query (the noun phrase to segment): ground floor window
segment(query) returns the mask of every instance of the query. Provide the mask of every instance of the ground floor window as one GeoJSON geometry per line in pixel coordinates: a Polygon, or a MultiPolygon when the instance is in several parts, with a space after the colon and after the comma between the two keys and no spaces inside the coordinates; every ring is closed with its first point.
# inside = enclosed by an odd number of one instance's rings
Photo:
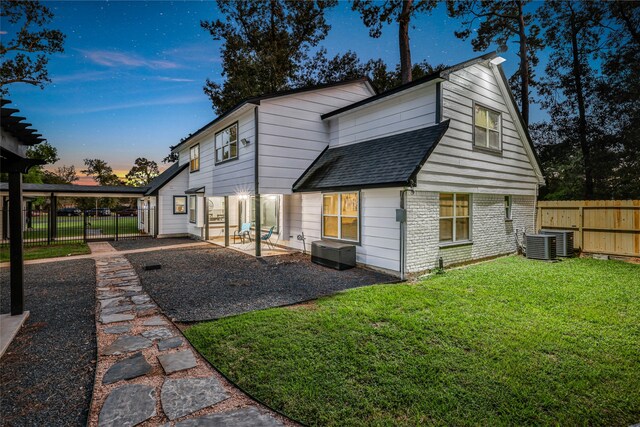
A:
{"type": "Polygon", "coordinates": [[[359,241],[359,192],[346,192],[344,193],[333,193],[323,194],[322,215],[322,237],[352,241],[359,241]]]}
{"type": "Polygon", "coordinates": [[[470,239],[470,197],[468,194],[440,193],[439,219],[439,239],[441,243],[449,243],[461,241],[466,241],[470,239]]]}
{"type": "Polygon", "coordinates": [[[194,195],[190,195],[189,198],[188,208],[189,214],[189,222],[194,223],[196,223],[196,217],[197,197],[194,195]]]}
{"type": "Polygon", "coordinates": [[[187,197],[185,196],[174,196],[173,201],[174,206],[173,211],[174,214],[187,214],[187,197]]]}
{"type": "MultiPolygon", "coordinates": [[[[280,195],[260,195],[261,231],[267,231],[274,227],[274,233],[279,233],[279,221],[280,195]]],[[[253,195],[252,197],[239,201],[239,224],[250,222],[254,228],[255,226],[255,198],[253,195]]]]}
{"type": "Polygon", "coordinates": [[[505,217],[505,219],[510,220],[512,219],[512,196],[504,196],[505,217]]]}

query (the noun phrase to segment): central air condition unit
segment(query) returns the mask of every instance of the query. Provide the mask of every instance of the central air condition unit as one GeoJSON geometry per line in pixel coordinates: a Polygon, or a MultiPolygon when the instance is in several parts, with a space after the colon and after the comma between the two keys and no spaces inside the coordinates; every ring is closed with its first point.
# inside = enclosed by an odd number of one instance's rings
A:
{"type": "Polygon", "coordinates": [[[530,259],[547,260],[552,260],[556,258],[556,238],[554,235],[546,234],[538,234],[534,235],[526,235],[526,257],[530,259]]]}
{"type": "Polygon", "coordinates": [[[574,255],[574,232],[566,230],[559,230],[543,229],[538,233],[546,235],[552,235],[556,236],[556,252],[558,256],[563,257],[570,257],[574,255]]]}

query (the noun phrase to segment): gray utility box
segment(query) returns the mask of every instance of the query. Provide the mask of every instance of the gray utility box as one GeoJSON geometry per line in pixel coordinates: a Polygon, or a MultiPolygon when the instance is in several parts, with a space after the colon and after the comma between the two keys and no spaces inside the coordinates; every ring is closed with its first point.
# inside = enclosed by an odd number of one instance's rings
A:
{"type": "Polygon", "coordinates": [[[345,270],[356,266],[356,250],[355,245],[351,244],[322,240],[321,240],[312,242],[311,249],[312,258],[311,259],[314,263],[339,270],[345,270]]]}
{"type": "Polygon", "coordinates": [[[569,230],[564,230],[542,229],[539,233],[541,234],[552,235],[556,236],[556,252],[558,256],[563,257],[570,257],[574,255],[574,232],[569,230]]]}
{"type": "Polygon", "coordinates": [[[526,235],[526,258],[542,260],[551,260],[556,259],[556,238],[554,235],[542,234],[537,234],[535,235],[526,235]]]}

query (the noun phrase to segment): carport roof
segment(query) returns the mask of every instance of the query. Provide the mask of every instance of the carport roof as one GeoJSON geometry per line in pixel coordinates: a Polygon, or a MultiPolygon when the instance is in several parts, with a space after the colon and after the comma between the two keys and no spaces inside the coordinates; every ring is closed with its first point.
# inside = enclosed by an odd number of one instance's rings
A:
{"type": "MultiPolygon", "coordinates": [[[[103,195],[110,194],[134,197],[144,195],[149,187],[104,186],[88,186],[69,184],[41,184],[25,183],[23,186],[23,193],[59,193],[85,195],[103,195]]],[[[8,183],[0,183],[0,191],[4,192],[8,191],[8,183]]]]}

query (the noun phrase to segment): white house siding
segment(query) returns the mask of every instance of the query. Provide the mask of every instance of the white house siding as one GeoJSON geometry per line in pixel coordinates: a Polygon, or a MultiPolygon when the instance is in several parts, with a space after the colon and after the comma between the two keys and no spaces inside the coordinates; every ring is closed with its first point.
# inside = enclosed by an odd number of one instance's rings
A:
{"type": "Polygon", "coordinates": [[[416,191],[415,194],[407,193],[407,217],[406,268],[408,273],[418,273],[438,267],[438,258],[442,257],[445,266],[516,252],[516,234],[520,239],[523,231],[531,233],[534,229],[534,214],[535,196],[512,196],[512,220],[505,220],[504,203],[504,195],[492,194],[471,194],[471,244],[456,246],[439,246],[439,192],[416,191]]]}
{"type": "MultiPolygon", "coordinates": [[[[356,246],[357,263],[398,273],[400,269],[400,226],[396,219],[395,213],[400,204],[400,188],[394,189],[380,189],[362,190],[360,196],[361,240],[360,245],[356,246]]],[[[286,211],[285,217],[289,219],[289,240],[284,240],[279,243],[302,251],[302,243],[296,239],[303,232],[306,238],[306,251],[311,251],[311,242],[321,239],[322,193],[302,193],[289,196],[284,204],[286,211]]]]}
{"type": "Polygon", "coordinates": [[[525,147],[529,143],[518,135],[514,121],[518,119],[511,115],[507,106],[508,99],[501,93],[496,76],[488,66],[477,64],[450,74],[450,80],[442,83],[443,111],[443,120],[451,119],[450,127],[419,174],[417,186],[420,190],[433,191],[456,191],[478,193],[536,195],[539,182],[525,147]],[[492,153],[473,148],[473,101],[500,112],[502,117],[502,153],[492,153]]]}
{"type": "Polygon", "coordinates": [[[174,214],[173,196],[185,196],[184,192],[188,187],[188,182],[189,172],[187,168],[180,173],[159,190],[158,197],[158,203],[159,237],[167,237],[187,234],[188,230],[188,214],[174,214]]]}
{"type": "Polygon", "coordinates": [[[352,84],[343,85],[263,100],[259,108],[259,186],[261,194],[290,194],[294,183],[327,146],[329,142],[329,125],[321,120],[321,115],[369,97],[374,94],[364,82],[357,82],[352,84]]]}
{"type": "Polygon", "coordinates": [[[436,92],[435,83],[420,86],[382,100],[329,120],[330,124],[330,146],[336,146],[350,144],[434,125],[436,118],[436,92]]]}

